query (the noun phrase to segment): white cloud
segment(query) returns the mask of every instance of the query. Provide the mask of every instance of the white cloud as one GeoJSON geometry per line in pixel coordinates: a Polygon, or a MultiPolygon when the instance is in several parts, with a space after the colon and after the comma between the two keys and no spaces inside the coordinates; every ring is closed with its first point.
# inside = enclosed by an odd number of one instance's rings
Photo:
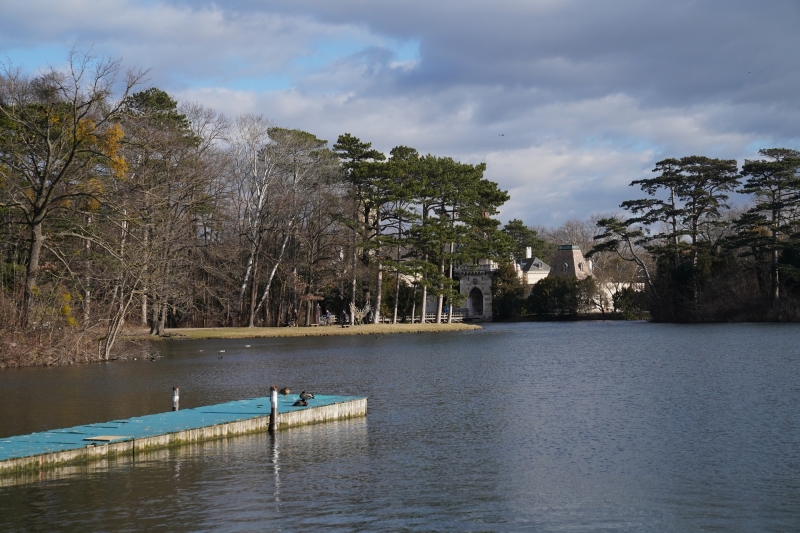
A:
{"type": "Polygon", "coordinates": [[[492,3],[443,1],[368,4],[353,0],[331,3],[317,0],[198,2],[100,1],[18,2],[0,0],[0,47],[24,58],[52,57],[53,50],[93,46],[97,53],[124,57],[126,64],[152,67],[151,82],[183,99],[199,101],[231,116],[245,112],[263,114],[281,126],[304,129],[332,142],[346,131],[386,151],[400,144],[470,162],[488,162],[487,176],[511,192],[512,199],[502,211],[503,219],[518,217],[531,224],[552,224],[598,212],[609,212],[637,192],[626,184],[649,174],[658,159],[697,154],[742,160],[766,145],[800,147],[796,125],[800,119],[800,56],[786,53],[800,46],[800,6],[791,0],[755,6],[742,0],[608,1],[505,0],[492,3]]]}

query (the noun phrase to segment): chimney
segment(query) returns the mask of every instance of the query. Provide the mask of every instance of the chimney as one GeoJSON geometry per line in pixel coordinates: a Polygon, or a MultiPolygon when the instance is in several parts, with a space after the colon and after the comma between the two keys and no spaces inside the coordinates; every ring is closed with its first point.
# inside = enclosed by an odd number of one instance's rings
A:
{"type": "Polygon", "coordinates": [[[525,250],[525,257],[526,259],[530,259],[532,256],[532,248],[530,247],[526,247],[525,250]]]}

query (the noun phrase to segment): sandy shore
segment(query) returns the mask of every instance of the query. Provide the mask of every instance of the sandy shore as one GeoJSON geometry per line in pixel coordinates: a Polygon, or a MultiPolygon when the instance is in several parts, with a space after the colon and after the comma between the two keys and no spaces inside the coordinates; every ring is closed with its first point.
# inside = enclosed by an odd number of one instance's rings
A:
{"type": "Polygon", "coordinates": [[[477,330],[482,329],[478,325],[458,323],[450,324],[370,324],[343,328],[338,326],[300,327],[209,328],[186,328],[168,329],[165,337],[158,338],[149,336],[145,330],[131,331],[125,337],[129,339],[148,339],[152,340],[167,339],[179,340],[184,339],[268,338],[277,337],[291,337],[380,334],[433,332],[447,332],[477,330]]]}

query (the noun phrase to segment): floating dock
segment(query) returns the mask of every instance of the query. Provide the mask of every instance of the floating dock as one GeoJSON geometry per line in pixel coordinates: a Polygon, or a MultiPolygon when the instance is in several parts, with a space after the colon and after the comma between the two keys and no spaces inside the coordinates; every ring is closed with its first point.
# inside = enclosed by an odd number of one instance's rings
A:
{"type": "MultiPolygon", "coordinates": [[[[126,456],[135,459],[136,453],[185,444],[268,430],[270,415],[270,397],[262,397],[213,405],[80,426],[0,439],[0,476],[40,470],[46,468],[126,456]]],[[[305,408],[292,406],[298,395],[294,394],[287,397],[280,397],[278,403],[277,429],[366,416],[367,412],[367,397],[316,395],[305,408]]]]}

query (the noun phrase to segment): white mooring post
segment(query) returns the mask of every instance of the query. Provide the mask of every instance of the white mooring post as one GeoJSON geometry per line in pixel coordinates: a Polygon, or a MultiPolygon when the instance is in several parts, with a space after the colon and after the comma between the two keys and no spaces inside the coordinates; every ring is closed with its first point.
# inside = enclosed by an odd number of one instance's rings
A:
{"type": "Polygon", "coordinates": [[[278,391],[276,386],[270,386],[270,401],[271,407],[269,424],[268,431],[272,433],[276,430],[277,426],[278,402],[278,391]]]}
{"type": "Polygon", "coordinates": [[[172,411],[177,411],[179,408],[179,388],[176,384],[173,388],[172,401],[172,411]]]}

